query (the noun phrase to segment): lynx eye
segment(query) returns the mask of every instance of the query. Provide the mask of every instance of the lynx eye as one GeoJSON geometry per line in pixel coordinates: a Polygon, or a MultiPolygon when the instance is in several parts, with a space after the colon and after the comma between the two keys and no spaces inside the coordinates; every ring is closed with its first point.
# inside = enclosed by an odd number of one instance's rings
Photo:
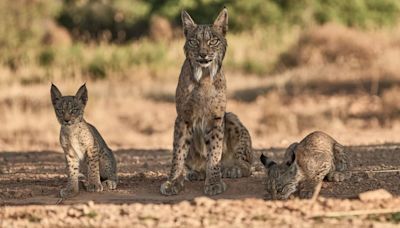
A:
{"type": "Polygon", "coordinates": [[[196,47],[198,45],[198,41],[194,39],[192,39],[188,41],[189,45],[193,47],[196,47]]]}
{"type": "Polygon", "coordinates": [[[216,46],[219,42],[219,40],[217,39],[212,39],[208,41],[208,44],[211,46],[216,46]]]}

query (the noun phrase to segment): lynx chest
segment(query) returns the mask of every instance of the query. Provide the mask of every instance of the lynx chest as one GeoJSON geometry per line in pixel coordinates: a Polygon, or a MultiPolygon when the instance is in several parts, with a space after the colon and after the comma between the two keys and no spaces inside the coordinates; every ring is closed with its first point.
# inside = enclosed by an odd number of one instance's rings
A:
{"type": "Polygon", "coordinates": [[[79,160],[83,160],[85,157],[87,150],[94,147],[95,143],[93,137],[90,131],[87,127],[83,126],[78,126],[64,127],[64,125],[61,129],[60,137],[60,141],[61,145],[64,150],[65,153],[73,154],[72,155],[79,158],[79,160]]]}

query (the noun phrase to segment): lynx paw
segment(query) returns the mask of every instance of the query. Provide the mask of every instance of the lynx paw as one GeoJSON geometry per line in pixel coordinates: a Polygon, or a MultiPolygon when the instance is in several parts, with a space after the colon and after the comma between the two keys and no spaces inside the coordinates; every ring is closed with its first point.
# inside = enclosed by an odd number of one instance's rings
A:
{"type": "Polygon", "coordinates": [[[103,181],[102,184],[103,188],[106,189],[111,190],[115,190],[117,186],[117,182],[113,180],[105,180],[107,181],[103,181]]]}
{"type": "Polygon", "coordinates": [[[210,184],[211,183],[206,184],[204,190],[205,194],[210,195],[210,196],[219,194],[225,191],[226,189],[226,185],[221,179],[221,181],[216,183],[210,184]]]}
{"type": "Polygon", "coordinates": [[[348,164],[345,162],[338,162],[336,165],[336,170],[339,171],[343,171],[347,169],[348,168],[348,164]]]}
{"type": "Polygon", "coordinates": [[[345,180],[346,178],[347,180],[346,174],[341,172],[331,172],[333,173],[329,173],[326,177],[327,181],[334,182],[341,182],[345,180]]]}
{"type": "Polygon", "coordinates": [[[100,183],[88,183],[86,187],[88,189],[85,189],[89,192],[99,192],[103,191],[103,185],[100,183]]]}
{"type": "Polygon", "coordinates": [[[186,179],[190,181],[198,181],[205,180],[205,172],[199,172],[197,171],[192,170],[188,171],[186,175],[186,179]]]}
{"type": "Polygon", "coordinates": [[[183,187],[183,182],[177,181],[166,181],[161,185],[160,190],[161,194],[169,196],[171,195],[175,195],[182,191],[184,186],[183,187]]]}
{"type": "Polygon", "coordinates": [[[237,167],[233,166],[235,167],[231,167],[223,169],[222,173],[222,177],[225,178],[239,178],[243,177],[243,173],[241,168],[237,167]]]}
{"type": "Polygon", "coordinates": [[[70,198],[76,196],[79,192],[78,190],[71,188],[67,187],[60,190],[60,197],[64,199],[65,198],[70,198]]]}

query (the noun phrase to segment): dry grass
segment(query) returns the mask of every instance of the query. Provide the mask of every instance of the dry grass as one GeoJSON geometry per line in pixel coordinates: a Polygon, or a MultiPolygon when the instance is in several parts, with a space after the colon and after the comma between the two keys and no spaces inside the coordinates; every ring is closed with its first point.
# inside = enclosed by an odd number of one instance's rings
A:
{"type": "MultiPolygon", "coordinates": [[[[339,138],[343,143],[370,143],[396,141],[393,132],[400,128],[399,107],[397,100],[398,90],[400,83],[400,71],[396,60],[400,59],[400,34],[399,30],[374,32],[355,31],[333,25],[321,26],[301,34],[297,44],[287,52],[296,60],[296,64],[277,73],[261,77],[256,73],[235,68],[246,61],[251,60],[256,65],[265,66],[279,60],[279,53],[292,42],[289,36],[277,46],[268,46],[268,41],[274,37],[264,37],[260,34],[229,35],[228,39],[230,44],[225,64],[229,93],[228,110],[237,113],[251,133],[255,147],[284,146],[312,130],[324,130],[339,138]],[[369,133],[379,133],[379,138],[371,138],[369,133]],[[357,138],[345,135],[358,134],[364,134],[357,138]],[[254,43],[249,43],[250,36],[254,36],[254,43]]],[[[150,65],[141,65],[127,68],[122,74],[112,73],[106,81],[88,81],[89,97],[89,104],[86,110],[86,119],[98,128],[113,148],[171,148],[173,123],[176,115],[174,102],[174,92],[180,65],[183,60],[182,40],[173,40],[166,44],[161,44],[165,51],[165,62],[158,66],[150,65]]],[[[62,73],[68,70],[74,72],[73,67],[51,69],[49,78],[35,83],[19,83],[22,76],[32,79],[30,75],[41,75],[42,69],[26,66],[16,73],[1,67],[0,110],[0,122],[4,123],[0,132],[0,144],[3,150],[26,150],[58,148],[58,125],[49,100],[50,79],[54,81],[65,94],[73,94],[86,77],[77,71],[74,77],[65,77],[62,73]]],[[[110,47],[100,45],[98,52],[108,58],[110,47]]],[[[139,48],[140,42],[131,46],[132,50],[139,48]]],[[[295,38],[297,33],[293,31],[291,38],[295,38]]],[[[145,45],[152,45],[147,41],[143,41],[145,45]]]]}

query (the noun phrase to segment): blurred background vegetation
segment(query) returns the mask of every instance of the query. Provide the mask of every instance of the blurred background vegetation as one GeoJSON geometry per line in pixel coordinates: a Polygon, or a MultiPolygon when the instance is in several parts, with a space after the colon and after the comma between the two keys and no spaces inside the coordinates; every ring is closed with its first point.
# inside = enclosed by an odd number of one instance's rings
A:
{"type": "MultiPolygon", "coordinates": [[[[238,34],[251,34],[259,52],[268,51],[270,46],[279,48],[273,52],[284,52],[288,41],[284,38],[296,28],[302,30],[314,25],[335,22],[346,26],[364,29],[374,29],[397,24],[400,13],[400,2],[396,0],[263,0],[242,1],[226,0],[170,0],[166,1],[154,0],[59,0],[55,1],[35,0],[19,0],[15,1],[1,1],[0,6],[0,43],[2,51],[0,55],[1,64],[16,73],[23,83],[34,83],[51,78],[54,69],[62,69],[57,75],[64,77],[86,77],[92,79],[103,79],[112,74],[127,75],[130,69],[141,65],[150,66],[152,76],[165,76],[165,69],[177,60],[174,56],[168,55],[169,42],[176,38],[182,38],[180,30],[180,11],[185,8],[198,23],[211,23],[222,7],[227,6],[229,10],[229,25],[232,37],[238,34]],[[17,70],[31,65],[30,75],[20,75],[17,70]]],[[[264,75],[276,69],[277,57],[265,57],[250,53],[245,54],[245,58],[228,58],[228,64],[232,69],[254,74],[264,75]]]]}
{"type": "MultiPolygon", "coordinates": [[[[182,9],[186,9],[197,23],[211,23],[224,5],[228,8],[229,14],[228,50],[224,61],[224,69],[228,79],[229,95],[228,109],[237,113],[251,132],[255,146],[286,145],[284,140],[291,136],[303,135],[308,131],[316,129],[337,133],[345,143],[350,130],[377,130],[391,131],[400,127],[400,106],[395,98],[400,95],[400,70],[398,62],[400,58],[400,0],[392,0],[157,0],[16,0],[0,2],[0,122],[6,123],[0,134],[0,145],[8,145],[13,148],[38,146],[42,148],[58,146],[56,134],[58,129],[55,118],[49,122],[48,115],[54,116],[49,100],[48,87],[52,80],[69,93],[73,93],[83,81],[89,82],[90,100],[86,116],[100,127],[113,146],[170,147],[174,110],[174,90],[184,57],[180,15],[182,9]]],[[[350,144],[359,137],[351,137],[350,144]]]]}

